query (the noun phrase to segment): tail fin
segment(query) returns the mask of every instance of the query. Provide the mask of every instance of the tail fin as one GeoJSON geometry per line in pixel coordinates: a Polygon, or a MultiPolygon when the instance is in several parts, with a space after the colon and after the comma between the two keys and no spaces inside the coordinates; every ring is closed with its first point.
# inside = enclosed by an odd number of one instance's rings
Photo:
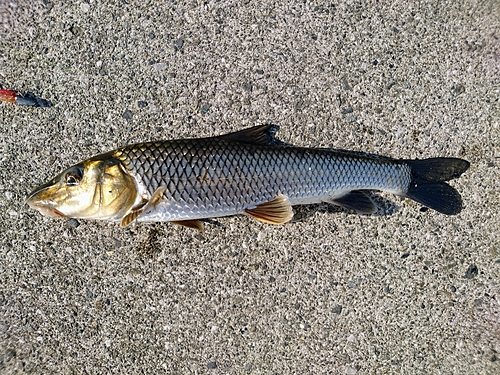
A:
{"type": "Polygon", "coordinates": [[[469,168],[470,164],[468,161],[456,158],[432,158],[421,160],[406,160],[403,162],[410,167],[412,172],[412,179],[406,193],[406,197],[444,214],[449,215],[458,214],[462,208],[462,200],[460,194],[452,187],[444,182],[458,177],[469,168]]]}

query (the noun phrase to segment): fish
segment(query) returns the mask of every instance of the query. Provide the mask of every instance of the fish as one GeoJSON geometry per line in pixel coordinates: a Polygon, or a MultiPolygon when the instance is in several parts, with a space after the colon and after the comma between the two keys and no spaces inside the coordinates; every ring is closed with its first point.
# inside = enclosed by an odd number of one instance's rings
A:
{"type": "Polygon", "coordinates": [[[382,191],[408,198],[445,215],[456,215],[462,210],[462,200],[458,191],[445,182],[458,177],[469,168],[470,162],[459,158],[398,159],[355,151],[324,148],[308,148],[293,146],[276,138],[277,125],[261,125],[214,137],[171,140],[132,144],[92,157],[69,168],[31,192],[27,199],[28,205],[48,217],[58,218],[95,219],[119,222],[121,227],[140,222],[169,222],[200,230],[204,227],[200,220],[242,214],[249,216],[265,223],[278,225],[289,222],[293,216],[292,206],[324,202],[334,204],[361,214],[373,214],[378,210],[368,191],[382,191]]]}

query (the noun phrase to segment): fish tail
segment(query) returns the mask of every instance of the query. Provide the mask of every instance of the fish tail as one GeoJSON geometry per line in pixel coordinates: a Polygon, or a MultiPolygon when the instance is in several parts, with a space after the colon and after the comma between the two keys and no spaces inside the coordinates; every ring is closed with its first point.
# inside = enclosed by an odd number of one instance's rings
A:
{"type": "Polygon", "coordinates": [[[404,160],[404,163],[408,165],[411,169],[411,174],[412,178],[405,196],[425,206],[447,215],[454,215],[459,213],[462,208],[462,200],[460,194],[452,187],[445,182],[457,178],[469,168],[470,164],[468,161],[456,158],[431,158],[420,160],[404,160]]]}

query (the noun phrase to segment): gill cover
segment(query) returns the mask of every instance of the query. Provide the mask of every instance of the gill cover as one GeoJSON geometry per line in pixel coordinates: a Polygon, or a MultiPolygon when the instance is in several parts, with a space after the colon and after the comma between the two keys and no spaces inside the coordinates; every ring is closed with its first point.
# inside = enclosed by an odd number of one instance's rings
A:
{"type": "Polygon", "coordinates": [[[45,184],[38,187],[29,195],[27,202],[31,207],[38,210],[47,217],[58,217],[119,220],[133,205],[137,196],[137,190],[133,179],[123,167],[119,160],[104,154],[82,162],[66,170],[45,184]]]}

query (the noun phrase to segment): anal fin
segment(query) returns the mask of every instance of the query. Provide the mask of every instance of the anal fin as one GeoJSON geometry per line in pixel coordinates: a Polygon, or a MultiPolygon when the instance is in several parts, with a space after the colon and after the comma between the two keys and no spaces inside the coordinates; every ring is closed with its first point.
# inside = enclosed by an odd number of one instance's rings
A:
{"type": "Polygon", "coordinates": [[[293,216],[293,211],[287,196],[280,195],[270,201],[263,203],[252,209],[246,209],[244,212],[245,214],[254,218],[262,222],[276,225],[283,224],[291,220],[293,216]]]}
{"type": "Polygon", "coordinates": [[[364,192],[360,190],[356,190],[348,193],[342,196],[331,201],[331,203],[335,204],[347,209],[353,210],[361,214],[369,214],[376,213],[377,209],[374,203],[370,197],[364,192]]]}
{"type": "Polygon", "coordinates": [[[120,223],[120,227],[125,227],[131,224],[134,220],[138,219],[141,215],[145,213],[157,204],[161,199],[166,188],[160,185],[148,201],[142,203],[131,211],[130,213],[123,217],[120,223]]]}
{"type": "Polygon", "coordinates": [[[199,220],[184,220],[180,221],[172,221],[171,223],[189,228],[194,229],[195,229],[202,232],[203,230],[203,223],[199,220]]]}

